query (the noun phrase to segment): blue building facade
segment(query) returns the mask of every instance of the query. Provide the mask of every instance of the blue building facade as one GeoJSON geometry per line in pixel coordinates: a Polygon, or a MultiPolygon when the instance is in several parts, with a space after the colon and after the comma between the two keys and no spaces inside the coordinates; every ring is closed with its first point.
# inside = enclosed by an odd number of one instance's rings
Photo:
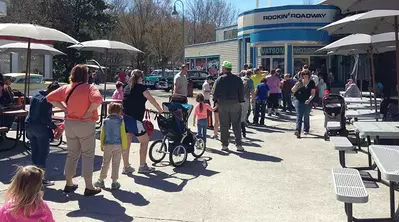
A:
{"type": "Polygon", "coordinates": [[[311,69],[322,68],[328,69],[331,66],[329,57],[325,54],[315,52],[320,48],[330,43],[330,38],[327,32],[316,30],[336,20],[340,13],[337,7],[326,5],[289,5],[287,6],[261,8],[248,11],[241,13],[238,17],[237,36],[239,47],[238,58],[240,68],[246,63],[251,63],[254,67],[261,65],[267,70],[279,68],[285,72],[293,74],[297,71],[305,64],[310,65],[311,69]]]}

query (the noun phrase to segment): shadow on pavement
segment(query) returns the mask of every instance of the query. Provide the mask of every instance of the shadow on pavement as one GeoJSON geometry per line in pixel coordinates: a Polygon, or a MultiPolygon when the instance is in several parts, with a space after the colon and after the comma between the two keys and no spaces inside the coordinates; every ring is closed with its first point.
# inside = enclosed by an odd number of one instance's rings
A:
{"type": "Polygon", "coordinates": [[[217,154],[223,156],[227,156],[230,154],[227,152],[225,152],[220,149],[222,148],[218,149],[212,148],[207,147],[206,150],[207,152],[217,154]]]}
{"type": "Polygon", "coordinates": [[[230,151],[230,153],[234,154],[244,159],[253,160],[253,161],[270,162],[280,162],[284,159],[282,159],[278,157],[271,156],[263,154],[251,152],[246,151],[241,153],[239,152],[230,151]]]}
{"type": "MultiPolygon", "coordinates": [[[[103,195],[88,197],[86,197],[80,194],[74,193],[68,195],[64,194],[62,190],[57,190],[49,188],[45,188],[44,193],[44,200],[52,202],[61,203],[66,203],[70,201],[78,201],[79,206],[79,210],[72,211],[66,214],[69,217],[86,217],[102,221],[132,221],[133,218],[125,214],[126,210],[125,208],[121,206],[118,202],[104,198],[103,195]]],[[[127,192],[122,194],[124,195],[128,194],[126,198],[132,198],[131,201],[137,201],[137,200],[132,199],[139,197],[136,195],[129,195],[127,192]]],[[[146,200],[142,198],[135,204],[144,204],[146,200]]]]}
{"type": "MultiPolygon", "coordinates": [[[[5,184],[9,184],[12,177],[16,169],[13,165],[19,165],[24,166],[32,164],[31,160],[31,156],[25,152],[22,144],[15,149],[8,152],[0,153],[0,167],[1,171],[0,178],[0,182],[5,184]],[[15,158],[9,158],[15,156],[15,158]]],[[[51,148],[52,150],[48,157],[46,175],[47,179],[56,181],[65,180],[64,173],[64,165],[66,160],[67,152],[63,151],[58,148],[51,148]]],[[[95,156],[94,163],[94,171],[97,171],[101,169],[102,161],[102,156],[95,156]]],[[[79,161],[77,169],[76,176],[81,176],[81,161],[79,161]]]]}
{"type": "Polygon", "coordinates": [[[259,127],[251,126],[248,128],[262,132],[269,133],[284,133],[284,131],[279,130],[275,130],[271,127],[269,128],[263,127],[259,127]]]}
{"type": "MultiPolygon", "coordinates": [[[[169,174],[159,171],[141,176],[142,175],[127,175],[132,178],[133,178],[135,183],[141,185],[150,187],[167,192],[178,192],[182,191],[185,186],[187,185],[188,181],[193,180],[201,176],[211,177],[212,176],[219,173],[219,172],[214,171],[206,169],[202,161],[195,160],[191,162],[187,162],[181,167],[172,169],[175,173],[169,174]],[[179,178],[178,175],[180,174],[193,176],[192,178],[188,179],[179,178]],[[180,183],[173,183],[166,180],[166,179],[174,178],[180,180],[180,183]]],[[[205,160],[208,157],[204,157],[205,160]]]]}
{"type": "MultiPolygon", "coordinates": [[[[162,140],[164,136],[163,135],[158,129],[154,129],[154,131],[151,137],[150,138],[150,143],[151,141],[162,140]]],[[[100,131],[97,131],[96,134],[96,139],[99,140],[100,140],[100,131]]],[[[136,137],[134,135],[133,138],[132,143],[139,143],[136,137]]]]}
{"type": "Polygon", "coordinates": [[[150,202],[143,197],[140,193],[136,192],[127,191],[122,189],[116,190],[112,190],[108,188],[103,190],[110,192],[114,197],[115,198],[124,203],[129,203],[136,206],[145,206],[149,204],[150,202]]]}
{"type": "Polygon", "coordinates": [[[323,139],[324,141],[324,135],[320,135],[309,133],[308,135],[304,135],[300,138],[307,139],[323,139]]]}

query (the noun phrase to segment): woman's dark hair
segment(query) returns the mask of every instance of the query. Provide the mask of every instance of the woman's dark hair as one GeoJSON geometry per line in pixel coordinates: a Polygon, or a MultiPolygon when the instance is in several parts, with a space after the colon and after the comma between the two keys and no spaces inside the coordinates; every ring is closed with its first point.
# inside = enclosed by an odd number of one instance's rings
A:
{"type": "Polygon", "coordinates": [[[270,72],[271,75],[275,75],[276,74],[276,70],[272,69],[270,72]]]}
{"type": "Polygon", "coordinates": [[[116,82],[116,87],[117,89],[123,86],[123,83],[119,81],[116,82]]]}
{"type": "Polygon", "coordinates": [[[134,87],[137,83],[140,78],[144,78],[144,75],[142,71],[137,69],[136,69],[131,72],[130,85],[131,88],[135,88],[134,87]]]}
{"type": "Polygon", "coordinates": [[[76,83],[87,83],[88,81],[88,69],[86,66],[82,65],[78,64],[80,65],[76,65],[71,71],[70,78],[71,82],[76,83]]]}
{"type": "Polygon", "coordinates": [[[307,69],[305,69],[301,71],[301,76],[304,77],[302,76],[306,75],[310,77],[310,71],[307,69]]]}
{"type": "Polygon", "coordinates": [[[200,103],[200,112],[202,112],[203,108],[203,103],[205,99],[204,100],[204,95],[202,93],[198,93],[196,97],[196,102],[200,103]]]}

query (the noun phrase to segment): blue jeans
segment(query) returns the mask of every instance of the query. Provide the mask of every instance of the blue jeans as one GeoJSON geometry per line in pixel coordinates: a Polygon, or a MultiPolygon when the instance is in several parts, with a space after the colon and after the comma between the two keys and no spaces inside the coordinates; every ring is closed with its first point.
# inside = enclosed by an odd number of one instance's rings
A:
{"type": "Polygon", "coordinates": [[[295,101],[297,102],[296,107],[297,105],[297,112],[296,127],[296,131],[301,132],[302,126],[302,121],[304,121],[304,130],[305,132],[309,132],[310,128],[310,118],[311,104],[306,104],[303,102],[295,101]]]}
{"type": "Polygon", "coordinates": [[[207,119],[200,119],[198,120],[197,121],[197,127],[198,137],[203,138],[206,145],[207,131],[208,123],[207,119]]]}
{"type": "Polygon", "coordinates": [[[31,124],[27,124],[27,130],[26,128],[27,138],[29,139],[31,146],[31,153],[32,163],[36,166],[45,169],[47,164],[47,159],[50,149],[50,134],[51,130],[45,126],[41,125],[31,124]]]}

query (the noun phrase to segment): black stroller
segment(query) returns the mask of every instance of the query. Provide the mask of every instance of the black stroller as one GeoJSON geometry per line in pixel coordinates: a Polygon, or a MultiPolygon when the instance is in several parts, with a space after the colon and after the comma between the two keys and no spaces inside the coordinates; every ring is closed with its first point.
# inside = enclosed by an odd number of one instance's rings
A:
{"type": "Polygon", "coordinates": [[[162,140],[154,141],[151,145],[149,151],[149,157],[154,163],[158,163],[163,160],[167,153],[169,153],[169,160],[172,165],[177,167],[183,165],[187,159],[188,153],[191,153],[195,158],[199,158],[205,153],[205,144],[204,139],[197,137],[187,126],[188,119],[193,109],[193,105],[172,103],[163,103],[164,113],[157,116],[158,127],[164,136],[162,140]]]}
{"type": "Polygon", "coordinates": [[[346,125],[345,108],[345,101],[343,97],[339,95],[334,94],[330,94],[324,99],[323,104],[323,108],[325,119],[324,128],[325,126],[326,131],[324,135],[324,138],[326,141],[330,139],[328,138],[331,136],[341,135],[339,136],[347,135],[346,125]]]}

